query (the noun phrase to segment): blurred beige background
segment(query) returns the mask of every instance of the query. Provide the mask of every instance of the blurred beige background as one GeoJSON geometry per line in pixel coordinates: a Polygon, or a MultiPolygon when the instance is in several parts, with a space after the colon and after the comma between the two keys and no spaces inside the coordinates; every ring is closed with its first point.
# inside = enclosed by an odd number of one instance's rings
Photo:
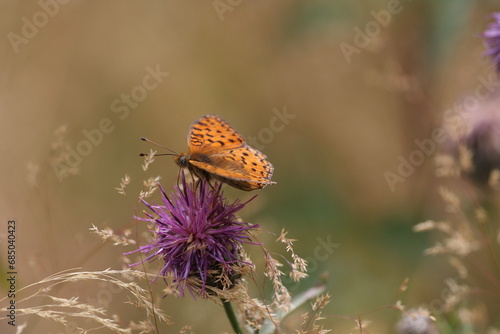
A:
{"type": "MultiPolygon", "coordinates": [[[[301,255],[313,262],[309,279],[291,290],[302,291],[324,272],[329,271],[331,302],[324,314],[326,328],[335,328],[337,333],[348,333],[354,325],[340,316],[356,316],[393,303],[403,278],[410,277],[410,290],[401,297],[406,305],[426,304],[438,296],[451,269],[440,265],[437,258],[423,257],[422,252],[432,241],[429,235],[412,233],[413,224],[438,216],[433,160],[429,157],[408,176],[391,189],[383,173],[397,173],[400,156],[406,159],[416,147],[415,140],[425,140],[440,123],[443,112],[480,84],[478,78],[492,76],[492,66],[480,56],[484,50],[479,35],[486,25],[495,2],[455,1],[402,1],[385,26],[380,25],[362,47],[356,46],[356,27],[363,29],[374,19],[373,12],[388,10],[386,1],[197,1],[9,1],[0,3],[1,66],[0,113],[1,156],[0,173],[2,223],[11,218],[18,220],[18,279],[21,287],[64,269],[81,267],[88,271],[122,267],[121,254],[135,247],[114,247],[89,232],[91,225],[122,229],[143,209],[135,204],[143,179],[161,174],[164,186],[176,182],[178,168],[169,157],[158,158],[145,174],[138,154],[152,147],[138,139],[145,136],[179,152],[185,151],[187,130],[192,121],[205,114],[219,114],[247,138],[253,137],[275,167],[275,185],[265,188],[243,214],[245,219],[262,225],[265,231],[277,233],[285,226],[301,255]],[[72,160],[79,173],[62,178],[50,163],[54,131],[66,124],[69,148],[86,154],[72,160]],[[315,249],[328,239],[339,246],[327,257],[314,262],[315,249]],[[125,198],[115,191],[125,173],[133,178],[125,198]],[[40,166],[36,187],[28,184],[29,165],[40,166]],[[347,58],[341,48],[343,42],[358,49],[347,58]],[[94,135],[95,144],[90,145],[85,133],[94,135]]],[[[197,333],[217,333],[231,330],[220,308],[207,301],[168,298],[161,305],[176,323],[163,333],[177,332],[186,323],[197,333]]],[[[368,315],[373,332],[391,332],[400,313],[386,310],[368,315]]],[[[145,318],[114,293],[108,309],[120,315],[122,323],[145,318]]],[[[101,286],[65,285],[60,295],[94,299],[101,286]]],[[[36,325],[47,333],[65,333],[61,326],[42,320],[36,325]]],[[[285,252],[267,232],[261,237],[274,252],[285,252]]],[[[247,198],[251,195],[227,189],[228,196],[247,198]]],[[[18,317],[19,323],[32,320],[18,317]]],[[[299,318],[288,324],[292,329],[299,318]]]]}

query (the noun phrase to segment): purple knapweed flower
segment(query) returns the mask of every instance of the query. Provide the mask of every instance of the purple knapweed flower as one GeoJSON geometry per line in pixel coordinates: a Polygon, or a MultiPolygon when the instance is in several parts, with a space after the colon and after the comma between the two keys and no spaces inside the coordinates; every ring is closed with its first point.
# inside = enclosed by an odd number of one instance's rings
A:
{"type": "Polygon", "coordinates": [[[480,184],[485,185],[489,183],[493,171],[500,169],[500,114],[498,108],[500,101],[500,97],[499,92],[495,92],[489,99],[478,104],[476,108],[472,108],[470,114],[467,118],[467,130],[460,138],[460,143],[470,152],[471,168],[467,173],[470,177],[480,184]]]}
{"type": "Polygon", "coordinates": [[[221,184],[212,185],[206,180],[201,179],[196,182],[187,182],[183,171],[181,174],[181,180],[169,197],[159,184],[162,196],[162,201],[160,205],[143,202],[151,211],[146,217],[137,219],[152,223],[156,226],[154,239],[152,243],[141,247],[133,252],[141,252],[149,254],[144,261],[152,261],[159,258],[165,262],[159,275],[165,277],[172,277],[180,296],[184,295],[186,285],[191,292],[197,292],[203,297],[207,296],[206,287],[228,288],[235,284],[234,280],[241,276],[241,270],[250,264],[241,259],[242,244],[253,244],[248,231],[259,226],[243,222],[235,214],[249,202],[242,203],[238,200],[230,204],[226,201],[221,191],[221,184]]]}
{"type": "Polygon", "coordinates": [[[487,49],[484,54],[486,56],[490,56],[495,64],[497,72],[500,72],[500,13],[493,13],[494,22],[490,23],[488,27],[481,36],[484,38],[486,49],[487,49]]]}

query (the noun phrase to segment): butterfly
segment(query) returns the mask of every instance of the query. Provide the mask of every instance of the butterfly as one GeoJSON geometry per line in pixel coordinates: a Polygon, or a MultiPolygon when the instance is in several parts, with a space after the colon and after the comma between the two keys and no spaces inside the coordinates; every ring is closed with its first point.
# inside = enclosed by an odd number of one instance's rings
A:
{"type": "Polygon", "coordinates": [[[248,191],[260,189],[270,184],[275,184],[271,179],[274,169],[264,154],[246,144],[245,139],[220,117],[213,115],[205,115],[191,124],[187,138],[188,149],[187,153],[182,153],[174,157],[174,161],[181,167],[186,168],[199,177],[208,179],[212,178],[230,185],[238,189],[248,191]]]}

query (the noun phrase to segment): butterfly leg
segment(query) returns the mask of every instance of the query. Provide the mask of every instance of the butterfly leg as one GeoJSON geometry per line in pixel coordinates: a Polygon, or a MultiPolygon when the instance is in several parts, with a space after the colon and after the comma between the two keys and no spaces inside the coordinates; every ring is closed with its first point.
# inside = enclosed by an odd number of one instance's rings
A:
{"type": "Polygon", "coordinates": [[[190,172],[193,177],[196,176],[198,180],[197,181],[195,187],[199,187],[197,186],[202,182],[207,182],[214,192],[218,195],[220,192],[223,184],[214,178],[207,172],[201,169],[197,168],[193,166],[189,166],[188,168],[190,172]]]}
{"type": "Polygon", "coordinates": [[[206,177],[202,177],[204,178],[198,177],[195,188],[196,187],[198,187],[202,182],[206,182],[215,193],[216,191],[217,196],[218,196],[222,187],[222,185],[221,183],[217,183],[217,181],[211,182],[213,179],[214,178],[206,177]]]}
{"type": "Polygon", "coordinates": [[[180,178],[182,170],[181,172],[181,168],[179,168],[178,173],[177,179],[177,183],[176,183],[179,187],[180,182],[180,178]]]}

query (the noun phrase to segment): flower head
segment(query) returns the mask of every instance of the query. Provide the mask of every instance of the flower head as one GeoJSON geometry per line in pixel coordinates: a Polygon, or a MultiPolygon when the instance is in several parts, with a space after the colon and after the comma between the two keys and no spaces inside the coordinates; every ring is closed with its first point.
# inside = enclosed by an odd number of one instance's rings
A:
{"type": "Polygon", "coordinates": [[[411,309],[403,315],[402,319],[398,322],[397,327],[398,333],[403,334],[438,334],[438,331],[433,323],[433,319],[430,315],[428,311],[424,309],[411,309]]]}
{"type": "Polygon", "coordinates": [[[465,146],[471,153],[472,170],[468,174],[475,180],[481,184],[488,184],[492,172],[500,168],[500,116],[497,109],[499,98],[495,98],[481,105],[472,116],[470,122],[470,131],[463,139],[465,146]]]}
{"type": "Polygon", "coordinates": [[[496,90],[492,94],[488,99],[479,102],[474,106],[459,114],[461,122],[455,126],[449,126],[448,131],[451,140],[447,143],[447,150],[455,157],[461,172],[473,180],[480,185],[488,185],[492,181],[492,177],[500,170],[500,115],[498,108],[500,101],[500,91],[496,90]]]}
{"type": "Polygon", "coordinates": [[[176,185],[172,193],[169,197],[161,186],[162,201],[160,205],[143,202],[152,212],[146,213],[147,217],[138,219],[152,223],[156,226],[155,237],[151,244],[140,247],[137,251],[150,254],[144,261],[152,261],[156,258],[163,260],[164,265],[160,273],[164,278],[173,276],[173,282],[177,287],[180,295],[184,295],[186,285],[191,292],[198,292],[205,298],[207,287],[229,288],[234,284],[234,280],[241,276],[242,268],[251,265],[243,260],[241,254],[243,243],[253,244],[248,231],[259,226],[243,222],[235,214],[247,204],[237,200],[231,204],[225,200],[221,191],[221,184],[212,186],[207,180],[201,179],[194,183],[187,182],[182,171],[180,184],[176,185]]]}
{"type": "Polygon", "coordinates": [[[485,41],[485,45],[487,49],[484,55],[487,56],[491,56],[494,63],[498,72],[500,72],[500,13],[493,13],[494,22],[489,25],[482,35],[485,41]]]}

